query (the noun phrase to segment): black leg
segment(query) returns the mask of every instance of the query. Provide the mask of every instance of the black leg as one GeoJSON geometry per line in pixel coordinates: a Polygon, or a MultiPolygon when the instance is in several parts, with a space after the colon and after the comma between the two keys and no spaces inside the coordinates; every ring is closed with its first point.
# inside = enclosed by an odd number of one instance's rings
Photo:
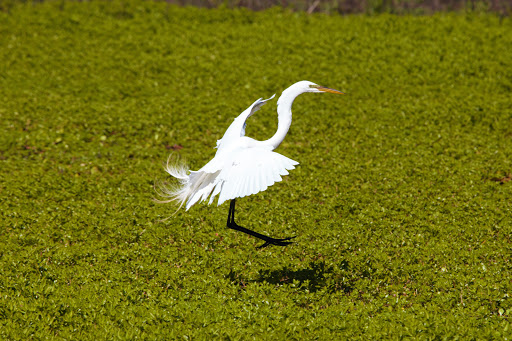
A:
{"type": "Polygon", "coordinates": [[[280,239],[276,239],[256,232],[240,226],[235,223],[235,199],[232,199],[230,203],[230,207],[228,215],[227,227],[247,234],[249,234],[266,242],[262,245],[257,248],[263,248],[270,245],[276,245],[283,246],[293,243],[286,241],[296,237],[292,237],[280,239]]]}

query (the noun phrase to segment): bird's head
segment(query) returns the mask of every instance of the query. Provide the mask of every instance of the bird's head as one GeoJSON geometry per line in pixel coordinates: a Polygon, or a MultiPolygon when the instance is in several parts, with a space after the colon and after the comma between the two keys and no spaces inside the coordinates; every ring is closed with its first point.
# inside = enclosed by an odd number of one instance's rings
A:
{"type": "Polygon", "coordinates": [[[323,93],[328,92],[338,94],[344,94],[343,92],[330,88],[324,87],[309,81],[301,81],[294,84],[288,88],[284,90],[281,96],[278,101],[278,105],[283,105],[287,102],[290,107],[296,97],[301,94],[309,92],[318,93],[323,93]]]}

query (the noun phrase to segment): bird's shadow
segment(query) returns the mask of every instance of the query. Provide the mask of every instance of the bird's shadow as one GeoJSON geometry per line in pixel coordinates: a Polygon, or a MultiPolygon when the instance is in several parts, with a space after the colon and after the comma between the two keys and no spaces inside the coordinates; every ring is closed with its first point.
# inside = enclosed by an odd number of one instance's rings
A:
{"type": "Polygon", "coordinates": [[[244,277],[243,273],[239,273],[232,270],[226,277],[230,281],[239,285],[243,289],[248,283],[266,283],[274,285],[293,285],[297,288],[311,292],[327,289],[328,292],[341,291],[348,293],[352,291],[352,287],[351,283],[341,280],[340,271],[347,271],[349,267],[348,262],[344,261],[337,266],[328,265],[323,261],[312,261],[305,268],[293,270],[287,267],[277,270],[261,270],[255,279],[249,279],[244,277]]]}

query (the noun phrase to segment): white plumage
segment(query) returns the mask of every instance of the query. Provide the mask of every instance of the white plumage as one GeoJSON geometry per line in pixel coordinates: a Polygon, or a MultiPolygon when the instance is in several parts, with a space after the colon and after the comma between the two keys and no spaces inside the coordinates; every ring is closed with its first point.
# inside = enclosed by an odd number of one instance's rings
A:
{"type": "Polygon", "coordinates": [[[208,204],[212,203],[218,194],[218,206],[228,200],[255,194],[282,180],[282,176],[287,175],[289,170],[293,169],[299,163],[273,151],[284,139],[290,126],[292,117],[291,108],[294,99],[299,95],[305,92],[327,92],[342,93],[338,91],[323,87],[309,81],[301,81],[293,85],[284,91],[278,101],[278,130],[272,138],[264,141],[258,141],[245,136],[245,130],[246,120],[252,115],[263,105],[275,96],[265,100],[259,99],[237,117],[229,127],[222,138],[217,141],[217,151],[215,157],[203,167],[197,171],[191,171],[187,176],[186,167],[169,159],[165,170],[180,182],[176,187],[162,186],[162,195],[169,199],[162,202],[178,201],[181,207],[184,203],[187,210],[198,202],[205,201],[209,198],[208,204]]]}

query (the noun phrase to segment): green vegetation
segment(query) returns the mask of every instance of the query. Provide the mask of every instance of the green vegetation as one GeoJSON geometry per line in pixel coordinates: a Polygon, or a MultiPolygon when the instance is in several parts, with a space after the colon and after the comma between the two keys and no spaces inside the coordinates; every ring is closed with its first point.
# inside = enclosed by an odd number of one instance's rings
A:
{"type": "MultiPolygon", "coordinates": [[[[161,3],[120,2],[19,4],[0,14],[0,271],[0,339],[157,339],[184,338],[209,339],[313,339],[354,338],[487,339],[511,336],[512,172],[512,20],[482,13],[442,14],[427,17],[306,15],[276,9],[255,13],[244,10],[179,8],[161,3]],[[176,207],[152,203],[154,180],[166,178],[161,165],[173,149],[197,170],[215,154],[214,146],[234,117],[259,97],[270,96],[303,78],[347,92],[345,96],[306,94],[295,100],[292,129],[278,152],[302,163],[284,181],[257,195],[238,202],[238,223],[276,237],[297,236],[294,246],[256,250],[259,241],[225,228],[228,206],[199,205],[170,218],[176,207]]],[[[277,126],[274,100],[250,119],[246,135],[260,139],[271,136],[277,126]]]]}

